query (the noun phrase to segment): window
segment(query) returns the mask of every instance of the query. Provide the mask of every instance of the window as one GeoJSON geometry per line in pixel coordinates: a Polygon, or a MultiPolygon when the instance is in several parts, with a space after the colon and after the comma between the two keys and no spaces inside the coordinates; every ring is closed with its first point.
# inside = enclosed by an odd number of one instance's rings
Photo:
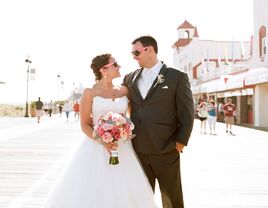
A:
{"type": "Polygon", "coordinates": [[[265,26],[261,26],[259,30],[259,55],[261,59],[262,62],[264,59],[264,57],[267,52],[267,47],[266,49],[267,45],[266,32],[266,28],[265,26]]]}
{"type": "Polygon", "coordinates": [[[190,38],[190,34],[189,31],[186,30],[184,33],[184,38],[189,39],[190,38]]]}

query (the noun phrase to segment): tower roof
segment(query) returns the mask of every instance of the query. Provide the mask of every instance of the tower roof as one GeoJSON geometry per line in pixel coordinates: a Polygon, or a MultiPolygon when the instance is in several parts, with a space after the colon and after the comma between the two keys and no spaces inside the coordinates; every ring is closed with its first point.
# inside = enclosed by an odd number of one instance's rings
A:
{"type": "Polygon", "coordinates": [[[186,20],[176,29],[190,29],[188,28],[192,29],[195,29],[195,27],[186,20]]]}
{"type": "Polygon", "coordinates": [[[195,28],[193,37],[199,37],[196,26],[195,28]]]}
{"type": "Polygon", "coordinates": [[[193,39],[180,39],[174,43],[173,46],[174,47],[178,48],[183,47],[189,44],[192,40],[193,39]]]}

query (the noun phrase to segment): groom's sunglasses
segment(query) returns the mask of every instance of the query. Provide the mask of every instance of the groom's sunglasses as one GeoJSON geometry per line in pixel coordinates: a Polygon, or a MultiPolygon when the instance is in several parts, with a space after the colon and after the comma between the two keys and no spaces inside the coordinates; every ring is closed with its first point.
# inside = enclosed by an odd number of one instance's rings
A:
{"type": "Polygon", "coordinates": [[[105,66],[102,67],[105,68],[106,68],[113,65],[114,67],[118,67],[119,66],[117,62],[116,61],[105,65],[105,66]]]}
{"type": "Polygon", "coordinates": [[[133,54],[131,55],[138,56],[140,55],[142,51],[146,51],[148,47],[144,47],[140,49],[137,49],[137,50],[130,52],[133,54]]]}

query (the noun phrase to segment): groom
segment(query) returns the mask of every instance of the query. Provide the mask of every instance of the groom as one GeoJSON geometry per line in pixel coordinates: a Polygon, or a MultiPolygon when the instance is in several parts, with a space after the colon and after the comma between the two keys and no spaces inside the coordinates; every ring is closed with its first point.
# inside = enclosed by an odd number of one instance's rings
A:
{"type": "Polygon", "coordinates": [[[141,68],[125,76],[123,83],[129,90],[132,108],[131,109],[131,118],[135,125],[135,131],[136,137],[132,140],[134,148],[142,164],[151,185],[154,191],[156,178],[158,181],[161,192],[163,208],[184,208],[181,180],[180,171],[180,155],[187,144],[192,131],[194,116],[194,106],[188,78],[186,74],[173,68],[168,67],[157,59],[157,55],[158,49],[156,40],[150,36],[143,36],[136,39],[132,42],[132,53],[141,68]]]}

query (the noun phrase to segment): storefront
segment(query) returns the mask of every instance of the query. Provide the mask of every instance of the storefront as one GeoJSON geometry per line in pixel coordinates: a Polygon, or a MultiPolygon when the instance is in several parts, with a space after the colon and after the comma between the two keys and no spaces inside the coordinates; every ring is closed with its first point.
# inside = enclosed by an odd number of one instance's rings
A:
{"type": "MultiPolygon", "coordinates": [[[[249,71],[234,75],[223,76],[220,78],[203,84],[195,88],[195,98],[196,100],[201,97],[215,100],[217,104],[221,103],[223,104],[227,102],[227,97],[232,97],[233,101],[237,108],[236,113],[236,123],[246,123],[253,124],[254,121],[253,116],[253,98],[254,90],[253,86],[245,86],[245,77],[249,71]]],[[[222,117],[219,121],[223,121],[222,117]]]]}
{"type": "Polygon", "coordinates": [[[245,79],[245,86],[250,86],[254,88],[254,95],[251,102],[253,103],[252,107],[252,111],[255,113],[251,116],[255,126],[264,127],[268,127],[268,115],[268,110],[267,106],[268,102],[268,68],[266,67],[259,67],[261,68],[256,68],[252,69],[246,74],[245,79]]]}

